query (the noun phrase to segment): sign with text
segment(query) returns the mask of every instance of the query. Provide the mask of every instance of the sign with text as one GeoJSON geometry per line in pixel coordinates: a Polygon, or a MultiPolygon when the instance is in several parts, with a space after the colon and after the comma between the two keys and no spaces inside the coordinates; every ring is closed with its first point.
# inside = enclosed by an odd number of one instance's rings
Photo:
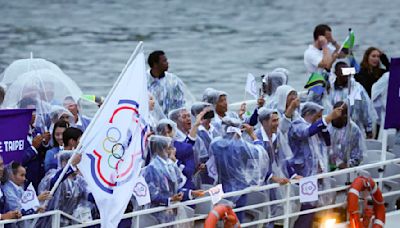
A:
{"type": "Polygon", "coordinates": [[[211,197],[212,203],[215,204],[219,202],[221,200],[224,193],[223,191],[222,184],[220,184],[216,186],[209,189],[208,191],[211,197]]]}
{"type": "Polygon", "coordinates": [[[27,140],[27,136],[29,129],[29,125],[32,118],[32,109],[5,109],[0,111],[0,154],[3,158],[5,164],[6,164],[14,160],[15,161],[21,162],[24,149],[29,145],[25,145],[27,140]]]}

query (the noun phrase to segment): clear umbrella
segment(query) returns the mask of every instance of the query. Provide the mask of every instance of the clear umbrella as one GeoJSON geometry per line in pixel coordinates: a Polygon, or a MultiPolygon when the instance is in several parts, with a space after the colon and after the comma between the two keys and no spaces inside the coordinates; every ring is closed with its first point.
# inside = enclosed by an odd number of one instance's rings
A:
{"type": "Polygon", "coordinates": [[[27,59],[20,59],[15,61],[7,67],[3,73],[2,82],[7,85],[9,85],[13,83],[19,76],[23,74],[31,71],[43,69],[47,69],[53,71],[57,73],[63,73],[61,69],[55,64],[51,62],[44,59],[38,58],[31,58],[27,59]]]}
{"type": "Polygon", "coordinates": [[[20,101],[25,98],[29,98],[35,100],[36,112],[37,117],[36,120],[37,126],[40,125],[44,127],[44,129],[49,128],[47,119],[50,119],[51,106],[56,105],[61,105],[66,97],[70,96],[77,100],[82,96],[82,92],[75,82],[62,72],[52,71],[48,69],[41,69],[27,72],[21,75],[8,87],[3,105],[5,107],[16,108],[20,108],[20,101]]]}

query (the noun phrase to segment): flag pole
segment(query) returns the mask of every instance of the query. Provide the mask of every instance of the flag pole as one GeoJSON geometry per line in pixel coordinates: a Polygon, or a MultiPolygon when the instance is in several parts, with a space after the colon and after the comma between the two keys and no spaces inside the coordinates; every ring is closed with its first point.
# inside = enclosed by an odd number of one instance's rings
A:
{"type": "MultiPolygon", "coordinates": [[[[351,140],[351,102],[350,103],[351,85],[352,75],[351,73],[348,77],[348,93],[347,116],[347,127],[348,133],[350,136],[347,140],[346,139],[348,145],[346,145],[346,160],[347,168],[351,167],[350,166],[350,153],[351,148],[350,144],[351,140]]],[[[351,173],[347,174],[347,181],[349,185],[350,183],[350,174],[351,173]]],[[[348,37],[350,38],[350,35],[352,30],[353,29],[349,28],[349,33],[348,37]]],[[[349,46],[349,54],[351,51],[351,46],[349,46]]],[[[342,46],[344,45],[343,43],[342,46]]]]}
{"type": "MultiPolygon", "coordinates": [[[[118,78],[109,92],[103,104],[96,113],[93,119],[86,130],[84,132],[77,147],[76,148],[74,153],[68,161],[67,165],[64,167],[60,175],[50,192],[50,195],[53,195],[56,190],[61,182],[61,181],[72,161],[73,156],[74,157],[75,153],[80,153],[81,147],[82,149],[82,145],[81,143],[87,134],[93,127],[96,123],[99,115],[102,111],[103,109],[106,105],[105,104],[109,101],[110,97],[110,94],[112,94],[130,65],[139,53],[143,51],[143,43],[141,40],[138,45],[136,47],[133,53],[126,64],[118,78]]],[[[46,199],[45,204],[46,206],[48,202],[46,199]]]]}

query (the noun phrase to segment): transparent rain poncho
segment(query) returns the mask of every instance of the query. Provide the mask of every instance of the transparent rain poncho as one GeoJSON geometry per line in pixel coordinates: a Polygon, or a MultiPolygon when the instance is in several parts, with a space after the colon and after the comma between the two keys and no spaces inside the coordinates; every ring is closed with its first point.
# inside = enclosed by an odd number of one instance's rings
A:
{"type": "MultiPolygon", "coordinates": [[[[323,107],[313,102],[308,102],[303,104],[301,109],[302,117],[294,121],[288,135],[289,137],[289,144],[292,150],[294,156],[292,162],[298,175],[306,177],[316,175],[316,174],[329,172],[329,149],[324,140],[320,132],[313,135],[309,134],[309,130],[312,124],[308,122],[303,118],[307,115],[313,115],[323,110],[323,107]]],[[[319,203],[323,205],[332,202],[333,198],[333,194],[326,194],[319,197],[319,203]]],[[[329,178],[326,178],[319,182],[322,189],[329,189],[331,185],[329,178]]]]}
{"type": "MultiPolygon", "coordinates": [[[[218,175],[218,182],[222,184],[225,192],[241,190],[249,186],[264,183],[269,167],[269,159],[266,152],[261,145],[256,145],[243,140],[241,136],[240,123],[235,119],[225,117],[223,121],[226,134],[222,137],[218,137],[210,144],[210,151],[213,157],[218,175]]],[[[232,200],[236,201],[237,199],[232,200]]]]}
{"type": "Polygon", "coordinates": [[[384,119],[386,115],[386,106],[388,90],[389,76],[389,72],[386,72],[377,82],[373,84],[371,91],[371,100],[375,109],[377,113],[377,123],[381,125],[382,131],[383,129],[383,125],[384,119]]]}
{"type": "Polygon", "coordinates": [[[275,72],[268,73],[263,79],[263,85],[266,97],[264,98],[266,101],[265,107],[273,109],[276,109],[278,103],[276,95],[276,91],[279,86],[288,84],[287,83],[287,79],[286,75],[282,72],[278,71],[273,71],[275,72]]]}
{"type": "MultiPolygon", "coordinates": [[[[201,161],[202,160],[207,160],[209,157],[209,146],[211,138],[207,135],[204,135],[208,133],[202,133],[199,128],[194,149],[199,152],[198,153],[201,161]]],[[[212,107],[213,106],[209,103],[203,102],[197,102],[192,105],[191,109],[192,119],[196,120],[196,116],[206,108],[208,107],[212,107]]]]}
{"type": "MultiPolygon", "coordinates": [[[[68,214],[72,215],[76,208],[80,208],[81,212],[83,211],[87,214],[93,208],[93,204],[88,201],[88,197],[89,193],[87,188],[87,184],[84,179],[81,175],[76,173],[71,173],[65,180],[61,182],[54,194],[48,205],[47,210],[60,210],[68,214]]],[[[62,169],[68,162],[72,155],[73,157],[74,152],[65,150],[58,154],[58,171],[62,169]]],[[[72,224],[70,220],[62,217],[61,222],[63,225],[67,225],[72,224]]],[[[43,183],[43,186],[49,186],[49,184],[43,183]]],[[[51,178],[45,178],[50,182],[51,178]]],[[[84,218],[88,218],[87,216],[84,218]]],[[[90,218],[91,221],[91,215],[90,218]]]]}
{"type": "Polygon", "coordinates": [[[176,135],[177,130],[177,126],[176,123],[169,119],[161,119],[158,123],[155,129],[155,133],[158,135],[166,136],[167,134],[167,130],[169,129],[173,132],[172,134],[174,138],[176,135]]]}
{"type": "Polygon", "coordinates": [[[189,105],[189,106],[193,103],[195,99],[181,79],[175,75],[169,72],[165,72],[165,76],[159,79],[152,77],[148,70],[148,88],[149,92],[155,96],[158,100],[159,105],[160,105],[165,115],[167,115],[171,110],[189,105]]]}
{"type": "Polygon", "coordinates": [[[50,108],[50,114],[51,125],[49,129],[49,132],[53,132],[54,124],[60,120],[63,120],[67,122],[71,125],[73,126],[74,124],[74,117],[71,112],[62,106],[55,105],[50,108]]]}
{"type": "Polygon", "coordinates": [[[150,96],[152,100],[153,98],[154,105],[149,105],[149,117],[148,119],[150,128],[154,131],[158,123],[161,119],[165,119],[166,117],[163,112],[159,104],[153,95],[149,94],[149,98],[150,96]]]}
{"type": "Polygon", "coordinates": [[[337,166],[343,163],[347,160],[347,150],[351,151],[350,152],[350,157],[349,161],[350,167],[358,166],[363,160],[363,156],[366,152],[366,145],[364,136],[359,127],[351,120],[351,130],[349,133],[349,127],[345,126],[341,128],[337,128],[331,125],[329,126],[329,130],[331,138],[332,149],[331,156],[331,161],[337,166]]]}
{"type": "MultiPolygon", "coordinates": [[[[180,116],[182,111],[186,111],[188,110],[184,107],[182,107],[180,108],[174,109],[169,112],[168,115],[168,119],[169,119],[176,123],[177,127],[178,125],[179,118],[180,116]]],[[[178,127],[176,130],[176,140],[180,141],[184,141],[186,138],[186,134],[179,129],[178,127]]]]}
{"type": "MultiPolygon", "coordinates": [[[[205,102],[210,103],[215,108],[216,105],[221,96],[228,96],[226,92],[217,90],[212,88],[207,88],[203,93],[202,99],[204,103],[205,102]]],[[[215,116],[212,120],[212,124],[219,136],[225,134],[224,130],[222,127],[222,121],[221,116],[220,118],[216,112],[215,111],[215,116]]],[[[240,119],[237,113],[230,111],[225,112],[225,117],[240,119]]]]}
{"type": "MultiPolygon", "coordinates": [[[[274,176],[282,178],[292,178],[294,175],[294,173],[290,173],[289,169],[291,168],[291,160],[293,156],[291,149],[286,139],[279,130],[272,135],[271,139],[269,139],[262,125],[256,132],[258,138],[263,141],[264,148],[267,152],[270,159],[270,164],[273,177],[274,176]]],[[[282,199],[286,196],[286,188],[283,186],[278,188],[269,190],[267,192],[267,196],[270,201],[282,199]]],[[[259,121],[262,122],[271,118],[271,115],[276,112],[276,110],[270,109],[264,107],[259,109],[259,121]]],[[[270,217],[275,217],[283,214],[284,210],[284,205],[280,204],[270,205],[270,217]]],[[[292,204],[291,209],[291,213],[298,209],[296,205],[292,204]]],[[[294,195],[294,192],[298,187],[293,185],[292,188],[291,195],[294,195]]],[[[274,183],[270,178],[267,183],[268,184],[274,183]]]]}
{"type": "Polygon", "coordinates": [[[276,93],[277,101],[278,103],[276,108],[278,112],[280,119],[279,128],[284,135],[287,133],[293,121],[299,118],[300,117],[297,110],[294,112],[291,119],[286,118],[285,115],[286,108],[287,104],[287,98],[291,92],[296,92],[296,95],[297,94],[296,90],[292,87],[288,85],[282,85],[277,88],[276,93]]]}
{"type": "Polygon", "coordinates": [[[351,93],[349,96],[349,90],[347,86],[343,88],[336,88],[335,83],[337,76],[335,73],[335,68],[337,64],[342,62],[347,63],[343,60],[337,60],[332,67],[330,78],[331,84],[330,92],[329,93],[329,97],[331,104],[335,104],[336,102],[343,101],[348,102],[346,101],[350,100],[351,115],[352,120],[358,125],[363,132],[372,132],[372,124],[377,120],[377,115],[370,98],[368,94],[361,84],[356,81],[352,76],[351,81],[351,93]]]}
{"type": "MultiPolygon", "coordinates": [[[[171,138],[157,135],[149,137],[149,149],[152,156],[150,164],[143,169],[143,176],[148,184],[151,200],[151,207],[156,207],[162,205],[167,205],[170,197],[177,194],[186,182],[186,179],[180,170],[173,161],[169,157],[172,149],[174,151],[171,138]]],[[[173,221],[177,215],[174,210],[167,210],[153,214],[160,223],[164,223],[173,221]]]]}
{"type": "Polygon", "coordinates": [[[318,94],[311,90],[309,90],[307,96],[306,101],[309,102],[313,102],[323,106],[324,108],[323,114],[327,114],[331,112],[333,109],[333,107],[329,99],[329,97],[326,91],[322,94],[318,94]]]}

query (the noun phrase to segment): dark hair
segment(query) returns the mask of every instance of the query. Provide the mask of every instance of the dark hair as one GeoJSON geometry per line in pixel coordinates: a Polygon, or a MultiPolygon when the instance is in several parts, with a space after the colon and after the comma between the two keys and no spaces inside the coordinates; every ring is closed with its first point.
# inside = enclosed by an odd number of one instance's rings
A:
{"type": "Polygon", "coordinates": [[[72,127],[68,127],[63,133],[63,140],[64,146],[68,146],[68,143],[70,139],[72,139],[76,141],[80,138],[83,133],[80,129],[72,127]]]}
{"type": "Polygon", "coordinates": [[[8,174],[16,175],[18,171],[18,168],[23,166],[18,162],[12,161],[9,165],[8,169],[10,173],[8,174]]]}
{"type": "Polygon", "coordinates": [[[333,107],[334,109],[342,106],[345,102],[343,101],[339,101],[335,103],[333,107]]]}
{"type": "Polygon", "coordinates": [[[18,107],[21,108],[27,108],[27,106],[31,105],[35,105],[36,107],[36,103],[37,104],[35,100],[29,97],[26,97],[22,99],[18,102],[18,107]]]}
{"type": "Polygon", "coordinates": [[[334,68],[335,74],[336,72],[339,68],[341,66],[348,66],[348,64],[347,63],[343,61],[340,61],[336,63],[334,68]]]}
{"type": "Polygon", "coordinates": [[[314,40],[317,40],[319,36],[325,36],[326,31],[330,31],[330,32],[332,31],[330,27],[328,25],[324,24],[320,24],[316,26],[313,33],[314,40]]]}
{"type": "Polygon", "coordinates": [[[363,56],[363,58],[360,64],[361,68],[368,70],[370,72],[374,71],[373,70],[373,67],[369,65],[368,60],[369,57],[372,52],[376,50],[377,51],[380,53],[382,53],[378,48],[374,47],[369,47],[365,52],[363,56]]]}
{"type": "Polygon", "coordinates": [[[61,120],[57,121],[54,125],[54,126],[52,134],[53,143],[54,147],[56,147],[60,146],[56,140],[55,138],[55,134],[56,128],[68,128],[70,126],[69,123],[63,120],[61,120]]]}
{"type": "Polygon", "coordinates": [[[343,105],[344,105],[343,108],[343,109],[347,111],[347,103],[343,101],[339,101],[335,103],[333,107],[333,109],[340,107],[343,105]]]}
{"type": "Polygon", "coordinates": [[[149,55],[148,59],[148,63],[151,69],[154,65],[154,64],[159,63],[160,59],[160,55],[161,56],[166,54],[161,50],[157,50],[155,51],[154,51],[149,55]]]}

